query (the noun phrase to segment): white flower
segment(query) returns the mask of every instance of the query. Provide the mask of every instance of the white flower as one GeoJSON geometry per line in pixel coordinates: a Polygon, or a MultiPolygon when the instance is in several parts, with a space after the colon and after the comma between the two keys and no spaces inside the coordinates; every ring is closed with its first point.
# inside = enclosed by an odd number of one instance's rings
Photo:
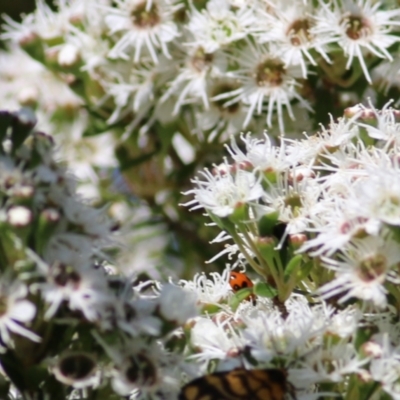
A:
{"type": "Polygon", "coordinates": [[[379,356],[375,357],[371,360],[369,371],[373,380],[379,382],[385,392],[391,396],[389,397],[395,400],[400,400],[400,387],[398,382],[400,375],[400,351],[399,347],[395,347],[391,344],[390,339],[386,332],[378,336],[374,335],[374,340],[381,350],[379,356]]]}
{"type": "Polygon", "coordinates": [[[198,187],[183,194],[194,194],[195,199],[183,205],[190,206],[194,205],[191,210],[203,208],[220,217],[224,217],[228,216],[234,212],[235,208],[246,203],[252,202],[260,198],[263,194],[263,190],[260,183],[260,179],[255,176],[255,173],[245,171],[240,169],[232,173],[227,173],[217,169],[215,176],[207,169],[199,172],[206,179],[202,181],[198,177],[192,182],[198,187]]]}
{"type": "MultiPolygon", "coordinates": [[[[378,85],[379,89],[383,91],[385,95],[388,95],[389,90],[393,87],[397,89],[399,88],[400,80],[399,82],[400,66],[400,58],[398,53],[393,54],[391,51],[391,55],[394,56],[393,61],[389,60],[386,60],[380,63],[377,67],[373,69],[372,74],[372,79],[374,83],[378,85]]],[[[398,106],[398,100],[395,105],[398,106]]]]}
{"type": "Polygon", "coordinates": [[[142,55],[143,47],[145,47],[154,63],[158,63],[159,56],[156,51],[160,48],[165,57],[170,58],[170,56],[167,44],[178,36],[178,32],[177,27],[172,20],[172,15],[176,10],[176,6],[171,5],[167,0],[116,0],[117,9],[115,7],[105,8],[108,14],[105,18],[106,23],[110,30],[111,35],[121,33],[120,38],[110,52],[109,56],[113,58],[121,58],[128,60],[133,49],[134,53],[133,58],[136,64],[142,55]]]}
{"type": "Polygon", "coordinates": [[[368,232],[368,221],[358,216],[346,214],[341,212],[342,211],[336,212],[334,203],[332,206],[333,211],[330,215],[326,214],[319,222],[318,219],[314,219],[317,227],[316,229],[309,228],[309,231],[314,231],[318,232],[318,235],[304,243],[300,250],[301,252],[310,251],[311,256],[317,256],[323,254],[330,256],[349,242],[354,237],[363,232],[368,232]]]}
{"type": "Polygon", "coordinates": [[[332,310],[331,318],[327,327],[326,328],[326,332],[337,336],[341,338],[351,338],[359,327],[363,314],[359,308],[355,306],[350,306],[342,310],[332,310]]]}
{"type": "Polygon", "coordinates": [[[185,48],[183,53],[185,57],[183,65],[170,84],[170,86],[162,96],[160,102],[168,101],[172,94],[177,95],[177,99],[173,111],[173,115],[177,115],[182,105],[196,101],[201,101],[205,109],[209,109],[209,90],[212,83],[212,77],[221,76],[225,71],[227,67],[226,58],[222,52],[208,53],[202,46],[197,47],[185,48]]]}
{"type": "Polygon", "coordinates": [[[110,374],[111,376],[111,384],[114,391],[123,396],[132,395],[139,389],[146,394],[158,391],[163,389],[163,385],[167,386],[172,382],[176,385],[176,374],[177,370],[176,365],[180,359],[172,354],[168,354],[160,343],[146,341],[140,338],[135,338],[131,340],[125,340],[112,346],[107,343],[96,331],[92,331],[93,335],[97,341],[104,349],[114,364],[110,374]]]}
{"type": "Polygon", "coordinates": [[[90,267],[75,268],[59,263],[54,263],[49,270],[46,283],[41,283],[37,284],[45,301],[49,303],[49,307],[46,311],[45,318],[49,319],[54,316],[62,302],[66,301],[71,310],[79,310],[90,321],[100,320],[108,305],[112,301],[105,278],[99,271],[90,267]]]}
{"type": "Polygon", "coordinates": [[[206,53],[211,53],[245,37],[250,33],[255,20],[252,7],[248,7],[248,4],[234,9],[227,0],[210,0],[207,4],[206,8],[199,12],[192,6],[192,13],[187,28],[195,38],[191,44],[203,47],[206,53]]]}
{"type": "Polygon", "coordinates": [[[242,128],[245,128],[250,122],[254,113],[261,114],[264,108],[264,102],[267,101],[267,110],[266,123],[271,128],[273,114],[276,109],[280,132],[284,133],[283,106],[287,108],[290,118],[294,119],[291,106],[291,101],[295,99],[304,107],[312,111],[308,104],[297,91],[301,85],[295,79],[301,77],[300,66],[290,66],[286,67],[284,62],[275,49],[260,45],[248,45],[242,50],[237,51],[232,58],[239,64],[239,69],[232,72],[232,76],[239,80],[241,87],[229,93],[223,94],[215,97],[215,100],[229,100],[225,103],[225,107],[240,101],[248,106],[247,116],[242,128]]]}
{"type": "Polygon", "coordinates": [[[345,341],[336,342],[333,340],[318,348],[307,357],[306,364],[298,375],[297,377],[312,382],[321,382],[325,381],[336,382],[342,382],[347,376],[355,373],[358,374],[363,372],[362,367],[369,362],[368,358],[361,359],[353,344],[345,341]]]}
{"type": "MultiPolygon", "coordinates": [[[[107,122],[110,124],[114,123],[128,112],[134,111],[137,115],[141,116],[148,112],[154,104],[156,100],[154,94],[158,86],[169,80],[172,75],[173,64],[161,54],[159,64],[154,64],[150,58],[146,57],[142,57],[139,63],[128,64],[124,61],[117,64],[110,64],[104,69],[108,76],[104,78],[102,84],[108,94],[113,97],[115,105],[115,109],[107,122]]],[[[135,123],[131,123],[132,128],[138,123],[135,118],[135,123]]]]}
{"type": "Polygon", "coordinates": [[[304,165],[311,165],[315,163],[318,158],[325,157],[329,157],[329,153],[346,145],[359,134],[359,129],[358,125],[354,123],[355,118],[347,119],[342,117],[335,122],[332,117],[328,129],[322,126],[322,131],[315,135],[309,136],[305,134],[306,140],[293,140],[287,139],[287,143],[292,145],[286,147],[288,158],[295,164],[300,163],[304,165]]]}
{"type": "Polygon", "coordinates": [[[162,326],[162,322],[159,317],[152,316],[154,315],[157,304],[155,299],[143,298],[138,298],[129,300],[122,298],[117,301],[113,301],[112,305],[115,309],[116,315],[111,317],[111,323],[115,322],[119,328],[133,336],[137,336],[144,334],[154,336],[160,335],[162,326]]]}
{"type": "Polygon", "coordinates": [[[304,79],[307,79],[307,64],[318,65],[312,52],[315,50],[328,62],[330,62],[320,35],[316,35],[311,32],[314,25],[314,20],[312,16],[314,12],[311,5],[298,0],[283,0],[269,5],[271,6],[264,14],[262,11],[260,17],[257,22],[258,26],[258,36],[261,43],[275,42],[278,46],[279,52],[285,62],[285,66],[292,65],[300,65],[304,79]]]}
{"type": "MultiPolygon", "coordinates": [[[[218,320],[214,323],[211,319],[205,318],[197,319],[191,331],[191,344],[200,351],[190,357],[201,362],[206,362],[217,359],[222,361],[230,358],[230,355],[236,356],[238,351],[245,345],[244,341],[240,338],[232,327],[230,319],[218,320]]],[[[238,360],[231,359],[226,363],[220,364],[227,368],[228,366],[231,368],[239,366],[238,360]]]]}
{"type": "Polygon", "coordinates": [[[195,304],[195,296],[189,292],[171,284],[167,284],[163,286],[158,300],[161,314],[166,320],[175,322],[178,324],[184,324],[188,319],[197,315],[197,310],[195,304]]]}
{"type": "Polygon", "coordinates": [[[352,64],[355,57],[359,60],[361,67],[368,82],[371,83],[370,75],[364,58],[367,53],[371,53],[375,56],[381,58],[385,58],[391,61],[394,60],[388,50],[390,46],[400,40],[399,37],[390,33],[393,28],[400,25],[399,17],[400,13],[400,9],[388,10],[380,10],[381,3],[368,0],[348,0],[340,2],[333,1],[333,10],[329,9],[332,3],[326,3],[320,0],[320,11],[316,16],[317,23],[315,27],[311,30],[313,34],[324,38],[325,43],[336,43],[341,47],[348,58],[346,68],[349,69],[352,64]]]}
{"type": "Polygon", "coordinates": [[[2,345],[11,346],[13,345],[13,341],[11,335],[15,333],[36,342],[40,342],[41,338],[23,325],[32,321],[36,313],[36,306],[28,300],[25,299],[28,294],[27,287],[22,283],[17,281],[11,282],[3,276],[0,283],[0,336],[2,345]]]}
{"type": "Polygon", "coordinates": [[[198,125],[193,131],[200,137],[206,136],[208,142],[214,142],[218,141],[223,143],[240,132],[246,117],[246,111],[244,105],[240,102],[225,106],[225,101],[215,100],[219,95],[233,91],[239,87],[238,83],[233,79],[217,77],[211,80],[210,85],[210,91],[209,95],[210,105],[209,109],[203,110],[199,112],[198,117],[196,117],[198,125]]]}
{"type": "MultiPolygon", "coordinates": [[[[320,188],[313,179],[305,177],[301,180],[293,179],[289,179],[288,172],[283,176],[279,175],[276,184],[269,183],[262,197],[264,201],[265,206],[259,206],[258,215],[275,212],[279,212],[279,221],[284,222],[287,226],[285,230],[286,234],[295,234],[304,232],[308,227],[310,220],[309,215],[311,210],[318,204],[318,200],[321,192],[320,188]]],[[[295,175],[297,170],[294,167],[291,172],[295,175]]],[[[280,240],[283,242],[286,235],[280,240]]]]}
{"type": "Polygon", "coordinates": [[[400,170],[400,164],[396,159],[389,168],[385,165],[379,166],[375,165],[372,169],[369,165],[366,168],[368,174],[366,178],[358,180],[354,186],[354,196],[353,201],[357,200],[359,204],[359,214],[365,218],[375,220],[380,223],[385,223],[389,225],[400,225],[400,170]],[[358,200],[363,198],[362,203],[358,200]]]}
{"type": "Polygon", "coordinates": [[[224,299],[228,297],[231,292],[231,289],[228,283],[230,269],[225,269],[222,274],[216,272],[210,273],[210,279],[203,273],[195,275],[192,280],[188,281],[184,280],[180,280],[179,283],[184,289],[195,293],[199,303],[208,304],[219,304],[224,299]]]}
{"type": "MultiPolygon", "coordinates": [[[[0,84],[2,88],[2,108],[6,108],[10,110],[17,110],[26,105],[33,105],[40,104],[41,109],[45,111],[47,114],[51,114],[60,109],[76,109],[81,106],[82,102],[63,81],[47,70],[39,63],[31,58],[24,52],[18,48],[13,48],[8,52],[0,51],[0,84]]],[[[49,120],[49,116],[44,115],[39,112],[38,119],[41,130],[43,127],[43,123],[49,120]]]]}
{"type": "Polygon", "coordinates": [[[398,110],[393,110],[390,106],[392,102],[390,100],[380,111],[376,110],[370,102],[370,108],[362,108],[363,111],[371,113],[375,117],[377,121],[377,125],[366,124],[359,122],[358,125],[366,129],[370,137],[382,141],[385,149],[387,149],[392,147],[399,148],[400,142],[400,124],[396,120],[396,115],[398,115],[398,110]]]}
{"type": "Polygon", "coordinates": [[[69,223],[76,225],[80,229],[80,233],[86,235],[95,241],[108,241],[109,239],[112,228],[112,221],[107,219],[104,209],[96,209],[83,204],[72,197],[66,197],[64,200],[62,205],[65,216],[69,223]]]}
{"type": "Polygon", "coordinates": [[[335,279],[320,288],[320,293],[326,298],[333,296],[341,295],[339,302],[343,302],[353,297],[366,301],[371,301],[376,307],[385,307],[387,302],[386,297],[387,289],[383,286],[387,280],[397,283],[399,282],[395,269],[397,264],[400,260],[400,253],[398,243],[387,235],[385,236],[375,237],[369,236],[364,239],[355,239],[344,248],[341,249],[340,262],[333,259],[323,258],[326,267],[334,270],[337,273],[335,279]]]}
{"type": "Polygon", "coordinates": [[[286,156],[286,150],[285,141],[282,141],[280,146],[274,146],[269,136],[264,132],[264,139],[252,138],[250,133],[245,136],[242,133],[240,137],[245,146],[245,151],[244,153],[232,135],[230,147],[226,145],[228,151],[234,160],[239,165],[249,165],[255,169],[259,169],[264,172],[272,172],[270,171],[282,172],[288,169],[292,165],[296,163],[292,161],[292,158],[286,156]]]}
{"type": "Polygon", "coordinates": [[[311,309],[307,303],[300,296],[297,298],[293,296],[286,304],[288,316],[283,318],[281,312],[277,309],[267,312],[263,308],[257,309],[252,313],[247,315],[241,315],[241,318],[246,326],[242,334],[247,344],[251,349],[251,355],[261,363],[270,362],[275,356],[297,357],[309,350],[309,346],[319,343],[319,338],[324,330],[328,323],[329,312],[325,309],[320,312],[319,308],[311,309]]]}

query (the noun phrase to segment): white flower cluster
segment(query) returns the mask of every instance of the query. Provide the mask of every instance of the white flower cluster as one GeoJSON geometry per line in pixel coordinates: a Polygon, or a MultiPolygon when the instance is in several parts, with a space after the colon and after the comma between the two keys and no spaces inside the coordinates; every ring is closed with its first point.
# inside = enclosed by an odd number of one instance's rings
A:
{"type": "Polygon", "coordinates": [[[298,399],[316,399],[323,395],[358,398],[358,393],[373,393],[374,398],[399,398],[400,326],[397,316],[399,306],[400,218],[400,144],[398,136],[400,112],[387,105],[381,110],[358,105],[345,111],[345,117],[330,124],[329,128],[299,141],[282,138],[279,144],[273,144],[267,135],[262,140],[242,135],[240,144],[233,140],[228,150],[233,160],[201,173],[203,179],[193,179],[194,188],[186,193],[195,197],[186,204],[194,209],[203,208],[222,231],[214,242],[233,240],[218,256],[225,254],[238,260],[220,276],[216,274],[210,279],[200,275],[191,282],[181,282],[184,287],[197,293],[203,314],[191,323],[189,361],[201,369],[188,370],[189,377],[203,375],[210,371],[230,371],[235,369],[284,368],[298,399]],[[243,275],[231,274],[232,269],[246,264],[261,276],[253,283],[243,275]]]}
{"type": "Polygon", "coordinates": [[[78,192],[88,198],[100,198],[98,185],[99,179],[98,169],[115,166],[116,162],[113,151],[114,141],[110,132],[95,136],[85,137],[84,133],[88,131],[88,114],[82,109],[83,100],[71,90],[63,79],[50,71],[41,64],[30,57],[18,47],[13,46],[11,51],[0,50],[0,83],[2,90],[0,101],[1,110],[17,111],[22,107],[30,107],[34,109],[38,121],[37,129],[53,135],[61,158],[68,163],[69,167],[79,180],[78,192]],[[70,132],[67,136],[60,132],[70,132]]]}
{"type": "MultiPolygon", "coordinates": [[[[331,123],[330,127],[313,136],[307,136],[302,142],[283,139],[279,145],[273,146],[267,136],[263,139],[252,139],[249,135],[241,137],[245,147],[244,152],[234,140],[229,150],[233,160],[232,166],[226,162],[211,172],[207,170],[203,173],[204,180],[194,179],[195,188],[185,194],[194,194],[194,199],[185,204],[195,209],[203,207],[225,232],[215,241],[227,240],[230,236],[236,243],[223,252],[233,254],[239,251],[239,260],[247,259],[258,272],[265,267],[268,256],[263,256],[261,249],[263,236],[277,236],[273,228],[265,235],[263,231],[264,218],[274,217],[273,223],[284,224],[276,245],[281,251],[285,250],[285,241],[289,240],[292,252],[297,249],[316,260],[320,258],[324,267],[334,271],[335,278],[326,283],[327,277],[321,279],[320,284],[327,283],[319,289],[324,298],[339,296],[339,302],[345,302],[352,298],[357,298],[379,307],[386,307],[392,285],[400,283],[397,265],[400,261],[398,231],[400,224],[400,162],[398,155],[400,150],[398,112],[387,107],[380,111],[359,106],[346,111],[353,116],[331,123]]],[[[315,281],[311,286],[317,288],[315,281]]],[[[281,260],[284,269],[285,260],[281,260]]]]}
{"type": "Polygon", "coordinates": [[[286,117],[307,119],[307,114],[315,100],[305,82],[319,66],[329,81],[349,88],[362,74],[369,84],[374,76],[388,88],[396,84],[398,56],[388,49],[400,40],[395,33],[400,23],[400,11],[392,6],[392,1],[374,2],[367,0],[334,1],[329,3],[322,1],[286,0],[278,2],[264,1],[210,0],[201,5],[169,0],[78,0],[58,1],[58,11],[53,11],[41,0],[35,12],[26,16],[21,24],[7,19],[6,31],[2,37],[20,45],[31,55],[56,72],[62,71],[70,84],[104,117],[108,117],[109,124],[128,119],[127,133],[138,127],[145,132],[158,123],[164,124],[182,116],[190,131],[213,140],[217,137],[223,140],[246,127],[254,128],[266,122],[271,129],[276,120],[282,134],[286,117]],[[372,69],[383,60],[387,63],[378,68],[372,69]],[[383,73],[390,67],[391,74],[383,73]],[[347,69],[349,77],[343,79],[347,69]]]}
{"type": "Polygon", "coordinates": [[[29,390],[25,374],[29,373],[35,389],[45,385],[55,376],[60,383],[59,391],[66,395],[73,388],[93,387],[101,393],[110,393],[110,388],[122,397],[137,391],[136,399],[147,394],[167,392],[173,398],[177,393],[181,370],[181,357],[166,350],[166,344],[180,326],[197,313],[193,296],[176,286],[167,283],[156,293],[139,284],[133,287],[132,281],[107,271],[101,264],[108,260],[107,252],[113,244],[112,233],[115,227],[104,211],[91,208],[76,196],[74,179],[68,174],[66,168],[56,162],[53,157],[54,144],[51,137],[37,131],[30,132],[35,122],[29,112],[23,110],[17,113],[1,112],[0,117],[2,140],[0,154],[0,235],[1,239],[0,254],[0,348],[3,372],[21,394],[29,390]],[[44,368],[40,374],[31,373],[29,368],[44,368]]]}
{"type": "Polygon", "coordinates": [[[250,370],[256,368],[283,368],[288,374],[288,378],[295,389],[296,397],[301,400],[316,399],[324,393],[328,395],[348,395],[355,388],[348,383],[357,376],[358,390],[365,390],[377,383],[376,390],[377,395],[384,396],[383,392],[396,399],[400,396],[397,383],[399,377],[398,368],[400,360],[400,336],[395,309],[375,314],[363,313],[357,305],[352,305],[336,308],[321,300],[311,303],[307,297],[299,294],[294,294],[285,302],[283,314],[281,307],[276,307],[273,301],[259,296],[255,305],[248,301],[243,301],[235,312],[228,305],[232,292],[228,283],[229,269],[221,275],[215,274],[210,280],[201,275],[193,282],[181,281],[185,288],[195,292],[204,308],[204,315],[196,318],[191,323],[190,337],[187,359],[192,368],[187,367],[186,372],[189,379],[207,374],[210,370],[221,372],[243,367],[250,370]],[[219,305],[218,311],[211,311],[210,304],[219,305]]]}

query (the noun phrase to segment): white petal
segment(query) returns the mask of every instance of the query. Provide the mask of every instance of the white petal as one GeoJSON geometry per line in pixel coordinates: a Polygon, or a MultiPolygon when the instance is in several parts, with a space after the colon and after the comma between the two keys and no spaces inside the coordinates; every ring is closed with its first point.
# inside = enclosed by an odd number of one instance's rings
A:
{"type": "Polygon", "coordinates": [[[8,316],[10,318],[23,322],[27,322],[32,320],[36,313],[36,308],[34,304],[27,300],[23,300],[16,302],[9,311],[8,316]]]}

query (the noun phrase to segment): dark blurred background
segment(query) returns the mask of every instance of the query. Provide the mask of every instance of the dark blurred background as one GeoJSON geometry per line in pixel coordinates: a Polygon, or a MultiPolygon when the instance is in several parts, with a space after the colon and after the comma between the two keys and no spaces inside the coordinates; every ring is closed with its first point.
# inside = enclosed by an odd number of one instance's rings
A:
{"type": "Polygon", "coordinates": [[[0,14],[6,14],[10,15],[14,19],[19,19],[20,13],[29,13],[34,9],[35,5],[35,0],[4,0],[0,2],[0,14]]]}

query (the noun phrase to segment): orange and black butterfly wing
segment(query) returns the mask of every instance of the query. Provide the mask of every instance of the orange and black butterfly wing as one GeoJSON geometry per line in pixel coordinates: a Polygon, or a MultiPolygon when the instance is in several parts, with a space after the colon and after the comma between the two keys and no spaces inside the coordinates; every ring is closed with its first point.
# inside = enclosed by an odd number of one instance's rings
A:
{"type": "Polygon", "coordinates": [[[192,381],[183,387],[179,396],[179,400],[283,400],[287,389],[286,373],[278,369],[272,369],[246,370],[242,368],[227,372],[222,372],[210,374],[192,381]]]}

